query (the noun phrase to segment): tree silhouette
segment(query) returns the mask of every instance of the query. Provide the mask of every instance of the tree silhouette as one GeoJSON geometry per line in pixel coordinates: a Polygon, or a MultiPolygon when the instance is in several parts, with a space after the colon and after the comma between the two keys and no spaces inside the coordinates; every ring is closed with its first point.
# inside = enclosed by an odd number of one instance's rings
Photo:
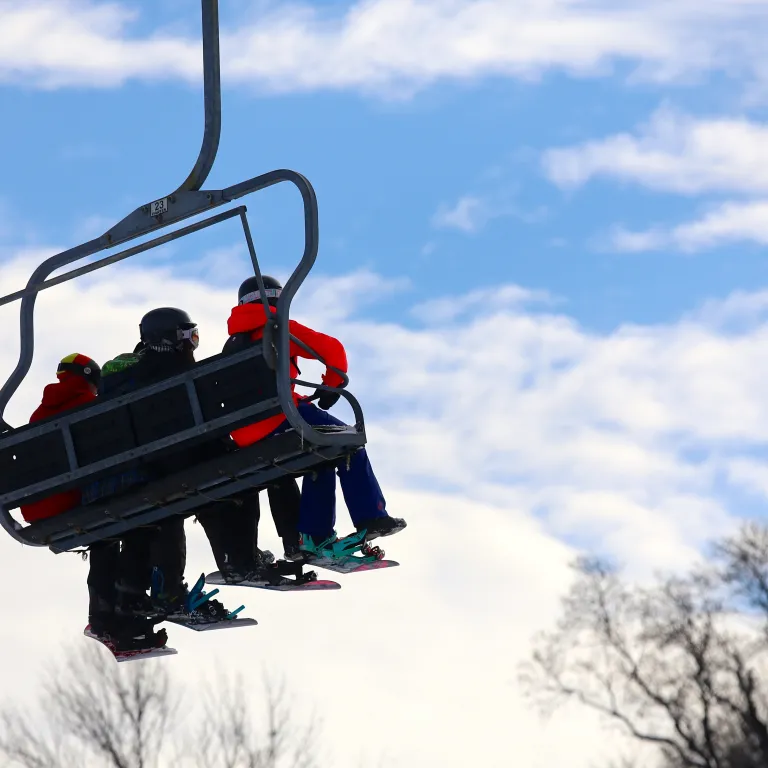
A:
{"type": "Polygon", "coordinates": [[[48,672],[37,707],[26,711],[10,704],[0,711],[0,753],[7,765],[22,768],[158,768],[317,768],[316,722],[296,724],[284,686],[265,680],[265,715],[259,718],[252,712],[241,680],[220,682],[215,688],[207,685],[198,710],[185,704],[182,718],[182,690],[170,679],[163,662],[139,661],[119,665],[96,645],[86,646],[71,654],[65,664],[48,672]]]}
{"type": "Polygon", "coordinates": [[[533,702],[548,714],[567,700],[576,700],[614,722],[635,739],[656,746],[669,768],[765,768],[768,764],[768,687],[761,673],[768,648],[768,528],[757,524],[745,525],[737,535],[715,543],[709,563],[683,576],[660,577],[652,588],[627,585],[618,568],[600,558],[581,558],[575,563],[576,579],[562,604],[562,613],[554,630],[540,634],[531,659],[521,667],[520,681],[533,702]]]}

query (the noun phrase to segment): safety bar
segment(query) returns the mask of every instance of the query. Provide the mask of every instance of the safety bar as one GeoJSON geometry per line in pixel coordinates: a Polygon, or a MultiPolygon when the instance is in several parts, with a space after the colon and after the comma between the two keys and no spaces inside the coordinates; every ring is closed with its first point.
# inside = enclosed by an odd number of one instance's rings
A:
{"type": "Polygon", "coordinates": [[[58,277],[8,295],[0,299],[0,307],[19,299],[36,294],[43,290],[50,288],[101,268],[118,262],[130,257],[173,241],[187,235],[201,230],[242,214],[247,210],[245,206],[239,206],[175,231],[104,258],[85,266],[68,272],[58,277]]]}
{"type": "MultiPolygon", "coordinates": [[[[319,232],[316,194],[310,183],[303,175],[289,169],[280,169],[257,176],[222,190],[181,192],[139,208],[102,236],[55,255],[43,262],[33,273],[27,284],[25,294],[21,300],[20,325],[20,350],[18,364],[0,391],[0,433],[14,429],[2,418],[8,403],[29,371],[34,353],[34,309],[37,293],[34,288],[44,283],[51,273],[69,264],[114,246],[176,223],[282,182],[290,182],[300,191],[304,208],[304,251],[300,261],[290,278],[280,299],[282,306],[278,305],[278,316],[286,318],[290,300],[283,301],[284,297],[292,297],[311,269],[317,257],[319,232]]],[[[285,375],[284,384],[289,384],[289,374],[285,375]]]]}
{"type": "MultiPolygon", "coordinates": [[[[27,285],[28,289],[41,285],[53,271],[119,243],[127,241],[285,181],[295,184],[301,195],[304,209],[304,251],[299,263],[287,281],[277,302],[276,311],[265,328],[265,346],[273,340],[277,354],[276,368],[279,402],[290,424],[301,433],[313,434],[313,442],[334,446],[338,441],[336,435],[313,433],[312,428],[300,415],[293,401],[291,386],[290,359],[289,308],[294,295],[309,273],[317,258],[319,235],[317,200],[313,187],[303,175],[285,168],[269,172],[224,189],[204,192],[181,192],[137,209],[103,236],[49,258],[35,270],[27,285]]],[[[37,292],[25,294],[21,301],[20,334],[20,354],[17,366],[0,392],[0,431],[6,432],[12,429],[2,417],[8,403],[29,370],[34,352],[34,308],[37,292]]],[[[251,252],[252,259],[258,269],[255,252],[251,252]]]]}

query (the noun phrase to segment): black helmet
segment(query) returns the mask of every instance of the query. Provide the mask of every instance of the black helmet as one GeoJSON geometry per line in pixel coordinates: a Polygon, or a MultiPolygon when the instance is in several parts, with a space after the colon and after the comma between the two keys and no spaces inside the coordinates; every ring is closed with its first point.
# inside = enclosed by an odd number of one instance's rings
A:
{"type": "MultiPolygon", "coordinates": [[[[245,280],[240,286],[238,293],[238,304],[256,303],[262,301],[257,278],[255,275],[245,280]]],[[[275,307],[282,290],[282,284],[276,279],[267,275],[263,275],[262,278],[269,304],[275,307]]]]}
{"type": "Polygon", "coordinates": [[[143,317],[139,326],[141,341],[148,347],[156,351],[173,351],[182,352],[196,349],[199,343],[199,335],[197,326],[186,312],[177,308],[165,307],[152,310],[143,317]]]}

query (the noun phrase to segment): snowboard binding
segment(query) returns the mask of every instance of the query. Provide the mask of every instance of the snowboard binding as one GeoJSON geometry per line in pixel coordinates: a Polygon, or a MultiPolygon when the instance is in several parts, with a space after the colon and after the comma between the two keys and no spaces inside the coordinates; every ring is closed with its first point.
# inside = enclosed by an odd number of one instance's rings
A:
{"type": "Polygon", "coordinates": [[[363,558],[369,558],[373,560],[382,560],[385,556],[385,551],[381,547],[372,545],[367,542],[360,549],[363,558]]]}

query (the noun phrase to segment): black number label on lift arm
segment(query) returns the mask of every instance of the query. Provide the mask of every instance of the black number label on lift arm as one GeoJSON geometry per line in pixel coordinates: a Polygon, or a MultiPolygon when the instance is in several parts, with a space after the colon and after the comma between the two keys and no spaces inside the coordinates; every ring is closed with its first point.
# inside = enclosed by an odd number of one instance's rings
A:
{"type": "Polygon", "coordinates": [[[150,216],[157,216],[164,213],[168,211],[168,197],[155,201],[150,204],[150,216]]]}

